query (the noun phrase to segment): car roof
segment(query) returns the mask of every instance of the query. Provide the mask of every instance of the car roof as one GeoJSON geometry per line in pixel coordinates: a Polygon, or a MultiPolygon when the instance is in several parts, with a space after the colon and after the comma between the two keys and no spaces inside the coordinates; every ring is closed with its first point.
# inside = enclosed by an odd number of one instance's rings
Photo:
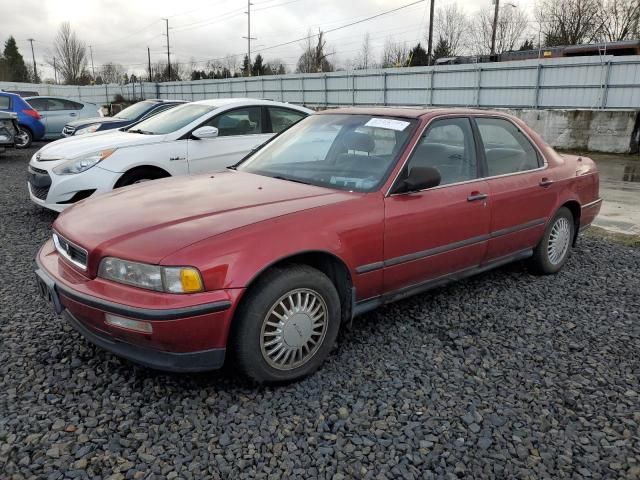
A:
{"type": "MultiPolygon", "coordinates": [[[[462,108],[439,108],[417,107],[349,107],[345,108],[330,109],[318,112],[315,114],[326,114],[361,115],[384,116],[406,118],[415,119],[423,117],[427,115],[441,114],[465,114],[490,113],[486,110],[462,108]]],[[[489,112],[492,113],[499,113],[497,112],[489,112]]]]}

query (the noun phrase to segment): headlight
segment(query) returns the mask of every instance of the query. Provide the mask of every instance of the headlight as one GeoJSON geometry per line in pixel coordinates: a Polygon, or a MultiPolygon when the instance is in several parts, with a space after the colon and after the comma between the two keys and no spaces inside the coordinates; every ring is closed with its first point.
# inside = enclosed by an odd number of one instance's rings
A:
{"type": "Polygon", "coordinates": [[[198,270],[192,267],[166,267],[155,265],[151,265],[123,260],[112,257],[106,257],[101,261],[98,273],[99,277],[121,283],[141,288],[170,293],[192,293],[204,291],[201,275],[198,270]]]}
{"type": "Polygon", "coordinates": [[[95,124],[75,131],[74,135],[81,135],[95,132],[100,128],[101,124],[95,124]]]}
{"type": "Polygon", "coordinates": [[[52,171],[58,175],[64,175],[77,174],[85,171],[91,168],[101,161],[107,158],[114,153],[117,149],[110,149],[99,152],[75,159],[70,160],[54,168],[52,171]]]}

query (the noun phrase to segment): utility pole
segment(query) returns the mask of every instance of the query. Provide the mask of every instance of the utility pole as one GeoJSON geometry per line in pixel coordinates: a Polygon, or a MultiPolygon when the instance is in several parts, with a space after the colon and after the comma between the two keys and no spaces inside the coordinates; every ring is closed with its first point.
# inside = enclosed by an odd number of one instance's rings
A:
{"type": "Polygon", "coordinates": [[[92,74],[94,82],[95,82],[95,71],[94,67],[93,52],[91,44],[89,47],[90,49],[90,53],[92,70],[92,74]]]}
{"type": "Polygon", "coordinates": [[[34,39],[32,38],[28,38],[30,39],[26,39],[30,42],[31,45],[32,55],[34,74],[34,83],[38,83],[38,76],[37,71],[33,45],[34,39]]]}
{"type": "Polygon", "coordinates": [[[150,49],[151,48],[147,47],[148,53],[148,64],[149,78],[149,82],[152,82],[152,75],[151,64],[150,53],[150,49]]]}
{"type": "Polygon", "coordinates": [[[164,19],[166,23],[166,27],[167,47],[167,52],[168,72],[168,79],[170,82],[172,77],[171,73],[170,52],[169,28],[169,26],[168,17],[167,19],[164,19]]]}
{"type": "Polygon", "coordinates": [[[498,22],[499,8],[499,0],[494,0],[495,4],[495,9],[493,23],[491,43],[491,56],[494,56],[496,52],[495,51],[496,35],[498,22]]]}
{"type": "Polygon", "coordinates": [[[251,0],[247,0],[247,6],[248,4],[246,15],[247,13],[247,36],[242,38],[247,38],[247,61],[248,59],[247,66],[247,76],[251,76],[251,40],[255,40],[257,38],[251,36],[251,20],[250,22],[251,16],[251,0]]]}
{"type": "Polygon", "coordinates": [[[58,84],[57,71],[57,60],[55,56],[53,59],[54,66],[53,64],[54,70],[54,74],[55,84],[58,84]]]}
{"type": "Polygon", "coordinates": [[[430,7],[429,27],[428,46],[427,56],[428,60],[428,65],[432,65],[433,37],[433,32],[434,14],[435,0],[431,0],[430,7]]]}

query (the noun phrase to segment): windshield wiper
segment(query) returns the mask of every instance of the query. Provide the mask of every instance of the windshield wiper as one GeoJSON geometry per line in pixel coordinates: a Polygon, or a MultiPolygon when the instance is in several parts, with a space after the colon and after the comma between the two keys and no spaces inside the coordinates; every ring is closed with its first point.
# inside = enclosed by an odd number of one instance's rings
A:
{"type": "Polygon", "coordinates": [[[272,178],[288,181],[295,182],[293,183],[298,183],[308,185],[313,185],[312,183],[301,180],[296,179],[282,176],[273,176],[272,178]]]}
{"type": "Polygon", "coordinates": [[[127,131],[131,133],[135,133],[147,135],[153,135],[153,132],[148,131],[140,129],[131,129],[127,131]]]}

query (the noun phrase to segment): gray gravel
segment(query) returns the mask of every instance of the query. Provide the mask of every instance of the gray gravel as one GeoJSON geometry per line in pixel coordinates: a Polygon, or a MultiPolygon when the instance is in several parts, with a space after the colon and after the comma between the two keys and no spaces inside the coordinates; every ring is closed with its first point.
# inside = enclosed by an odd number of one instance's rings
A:
{"type": "Polygon", "coordinates": [[[640,478],[640,250],[591,239],[583,240],[564,271],[557,276],[541,278],[530,275],[523,264],[516,264],[382,309],[357,319],[321,371],[299,384],[276,388],[256,388],[227,371],[195,375],[167,375],[132,365],[89,345],[36,297],[32,273],[36,251],[48,236],[54,216],[31,205],[25,192],[25,168],[29,154],[0,157],[0,267],[3,274],[0,290],[0,478],[73,478],[332,478],[640,478]]]}

